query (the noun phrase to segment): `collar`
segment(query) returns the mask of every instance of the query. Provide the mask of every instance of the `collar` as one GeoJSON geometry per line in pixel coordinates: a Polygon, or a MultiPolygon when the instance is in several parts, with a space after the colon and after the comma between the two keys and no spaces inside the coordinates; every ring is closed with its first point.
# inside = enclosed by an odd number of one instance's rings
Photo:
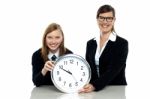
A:
{"type": "Polygon", "coordinates": [[[110,40],[114,42],[116,41],[117,34],[114,32],[112,32],[109,37],[109,41],[110,40]]]}
{"type": "Polygon", "coordinates": [[[51,59],[51,58],[54,54],[58,59],[59,55],[59,51],[58,49],[56,53],[53,53],[49,51],[48,58],[50,61],[51,59]]]}
{"type": "MultiPolygon", "coordinates": [[[[110,40],[114,42],[116,41],[117,34],[114,32],[112,32],[109,36],[108,40],[110,40]]],[[[100,44],[98,43],[100,40],[100,34],[102,33],[100,33],[93,39],[96,40],[97,43],[100,44]]]]}

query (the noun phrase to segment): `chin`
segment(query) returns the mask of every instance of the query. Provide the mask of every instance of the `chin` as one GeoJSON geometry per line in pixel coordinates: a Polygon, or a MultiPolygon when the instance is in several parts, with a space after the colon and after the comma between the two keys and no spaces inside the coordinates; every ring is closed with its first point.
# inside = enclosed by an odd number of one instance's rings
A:
{"type": "Polygon", "coordinates": [[[55,52],[55,50],[56,52],[58,48],[50,48],[50,50],[55,52]]]}
{"type": "Polygon", "coordinates": [[[105,33],[109,33],[111,31],[109,30],[104,30],[101,32],[105,33]]]}

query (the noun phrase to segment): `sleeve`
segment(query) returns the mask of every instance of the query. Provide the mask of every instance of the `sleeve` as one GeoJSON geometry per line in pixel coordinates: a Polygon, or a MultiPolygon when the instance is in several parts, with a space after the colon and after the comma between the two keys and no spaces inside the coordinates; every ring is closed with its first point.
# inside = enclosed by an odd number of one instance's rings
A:
{"type": "Polygon", "coordinates": [[[66,49],[65,55],[66,54],[73,54],[73,52],[67,48],[66,49]]]}
{"type": "Polygon", "coordinates": [[[126,61],[128,53],[128,43],[126,40],[125,42],[121,42],[123,43],[117,45],[116,48],[116,50],[113,54],[112,60],[111,61],[108,65],[108,68],[105,72],[105,73],[101,75],[101,77],[96,80],[90,83],[95,87],[95,91],[98,91],[102,89],[112,81],[119,73],[124,67],[125,69],[126,63],[126,61]]]}
{"type": "Polygon", "coordinates": [[[87,41],[86,49],[85,58],[88,63],[90,63],[90,62],[88,55],[89,57],[88,53],[89,55],[89,50],[87,50],[91,47],[89,47],[89,43],[87,41]]]}
{"type": "Polygon", "coordinates": [[[89,63],[91,70],[91,77],[90,82],[95,81],[93,80],[97,79],[97,75],[95,65],[94,58],[95,60],[95,54],[97,46],[96,42],[92,39],[93,40],[89,40],[87,43],[86,48],[85,58],[88,63],[89,63]]]}
{"type": "Polygon", "coordinates": [[[36,84],[37,87],[43,84],[43,80],[44,78],[41,72],[42,68],[42,67],[44,64],[42,57],[41,58],[40,53],[36,52],[32,55],[32,80],[35,86],[36,84]]]}

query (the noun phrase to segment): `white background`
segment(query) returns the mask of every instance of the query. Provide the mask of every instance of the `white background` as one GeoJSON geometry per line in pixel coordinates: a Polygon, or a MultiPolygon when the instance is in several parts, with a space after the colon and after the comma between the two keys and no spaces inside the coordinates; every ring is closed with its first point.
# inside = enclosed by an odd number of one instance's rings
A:
{"type": "Polygon", "coordinates": [[[55,22],[61,25],[65,35],[65,46],[75,53],[80,55],[84,57],[85,53],[85,48],[87,40],[93,38],[99,31],[96,21],[96,14],[97,10],[101,5],[106,4],[111,4],[116,10],[116,18],[115,27],[117,34],[127,39],[129,43],[129,53],[127,61],[127,66],[126,73],[128,84],[126,88],[126,99],[149,99],[150,81],[150,65],[149,61],[150,53],[150,48],[148,42],[150,42],[149,34],[150,32],[150,16],[149,12],[150,6],[148,0],[0,0],[0,92],[1,92],[0,96],[6,99],[10,98],[19,99],[29,99],[32,89],[33,89],[32,76],[31,56],[34,51],[41,47],[42,37],[45,29],[50,23],[55,22]]]}

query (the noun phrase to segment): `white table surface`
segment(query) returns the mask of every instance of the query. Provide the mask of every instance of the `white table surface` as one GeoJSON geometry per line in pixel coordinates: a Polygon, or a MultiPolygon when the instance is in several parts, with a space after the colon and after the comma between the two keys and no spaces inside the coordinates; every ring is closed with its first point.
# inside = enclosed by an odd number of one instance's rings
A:
{"type": "Polygon", "coordinates": [[[58,90],[53,86],[42,86],[40,87],[34,87],[31,93],[30,99],[126,99],[125,92],[125,87],[127,86],[109,86],[100,91],[96,92],[86,93],[82,93],[78,94],[78,93],[69,94],[63,93],[58,90]]]}

